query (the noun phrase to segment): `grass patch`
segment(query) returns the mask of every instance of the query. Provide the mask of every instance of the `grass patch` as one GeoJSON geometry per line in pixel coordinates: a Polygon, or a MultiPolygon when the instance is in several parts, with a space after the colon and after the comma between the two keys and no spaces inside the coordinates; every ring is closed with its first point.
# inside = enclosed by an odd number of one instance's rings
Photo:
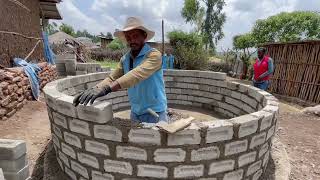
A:
{"type": "Polygon", "coordinates": [[[97,63],[101,65],[103,67],[110,67],[111,69],[115,69],[117,66],[118,62],[117,62],[113,60],[105,60],[103,61],[95,61],[95,63],[97,63]]]}

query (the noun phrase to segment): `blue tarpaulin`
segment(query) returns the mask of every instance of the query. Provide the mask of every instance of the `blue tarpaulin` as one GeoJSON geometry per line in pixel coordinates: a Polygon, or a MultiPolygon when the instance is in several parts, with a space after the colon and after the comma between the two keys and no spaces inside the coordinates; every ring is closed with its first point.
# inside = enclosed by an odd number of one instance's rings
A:
{"type": "Polygon", "coordinates": [[[51,64],[55,64],[55,55],[50,47],[48,39],[48,36],[46,32],[43,32],[42,35],[43,35],[44,51],[45,57],[48,63],[51,64]]]}
{"type": "Polygon", "coordinates": [[[33,96],[36,100],[39,100],[40,88],[40,84],[38,76],[38,72],[41,71],[41,68],[36,64],[29,63],[24,60],[20,58],[14,58],[14,62],[16,66],[24,67],[23,68],[26,75],[27,75],[30,82],[32,92],[33,96]]]}

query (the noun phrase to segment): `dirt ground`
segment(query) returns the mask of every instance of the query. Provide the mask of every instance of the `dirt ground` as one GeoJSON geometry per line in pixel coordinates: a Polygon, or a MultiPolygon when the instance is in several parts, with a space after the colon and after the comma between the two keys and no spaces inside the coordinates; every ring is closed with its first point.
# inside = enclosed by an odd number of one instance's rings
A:
{"type": "MultiPolygon", "coordinates": [[[[288,153],[291,166],[291,173],[290,180],[319,180],[320,178],[320,118],[314,116],[301,114],[300,110],[302,107],[289,103],[281,101],[280,106],[280,127],[278,133],[281,141],[286,147],[287,153],[288,153]]],[[[22,139],[26,141],[27,143],[28,154],[31,172],[37,158],[47,144],[50,137],[49,122],[45,104],[42,102],[29,102],[19,112],[5,122],[0,121],[0,138],[22,139]]]]}
{"type": "Polygon", "coordinates": [[[49,119],[47,113],[46,105],[43,102],[29,101],[26,105],[12,117],[5,121],[0,121],[0,138],[5,139],[18,139],[25,140],[27,145],[27,153],[29,161],[30,168],[30,172],[32,172],[33,167],[39,155],[47,144],[50,137],[50,130],[49,119]]]}

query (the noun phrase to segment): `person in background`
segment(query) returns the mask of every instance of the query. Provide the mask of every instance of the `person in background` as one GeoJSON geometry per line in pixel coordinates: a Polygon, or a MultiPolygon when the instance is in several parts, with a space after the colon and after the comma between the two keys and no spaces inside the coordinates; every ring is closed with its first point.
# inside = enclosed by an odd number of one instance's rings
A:
{"type": "Polygon", "coordinates": [[[156,123],[159,121],[168,121],[167,110],[167,101],[163,76],[161,52],[149,46],[146,42],[152,38],[155,33],[144,26],[142,21],[135,17],[129,17],[123,30],[117,30],[114,34],[114,36],[125,42],[130,47],[130,51],[122,57],[116,69],[104,80],[92,88],[86,90],[78,95],[74,99],[74,105],[77,106],[79,104],[87,105],[90,101],[90,105],[98,98],[121,89],[128,89],[129,100],[131,107],[131,120],[141,122],[152,123],[156,123]]]}
{"type": "Polygon", "coordinates": [[[253,85],[258,88],[263,90],[267,90],[270,82],[269,83],[270,78],[273,73],[274,70],[273,59],[266,55],[266,49],[264,48],[258,48],[258,57],[254,65],[253,66],[254,71],[253,78],[253,85]]]}

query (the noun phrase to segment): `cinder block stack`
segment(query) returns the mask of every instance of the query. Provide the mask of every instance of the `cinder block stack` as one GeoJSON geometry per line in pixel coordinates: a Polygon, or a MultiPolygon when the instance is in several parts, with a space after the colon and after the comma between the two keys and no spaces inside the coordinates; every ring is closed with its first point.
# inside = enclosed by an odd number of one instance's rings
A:
{"type": "MultiPolygon", "coordinates": [[[[24,141],[18,140],[0,139],[0,168],[2,169],[4,177],[7,180],[24,180],[28,179],[29,175],[29,167],[27,159],[26,148],[26,144],[24,141]]],[[[0,172],[0,180],[3,180],[1,176],[1,169],[0,172]]]]}

